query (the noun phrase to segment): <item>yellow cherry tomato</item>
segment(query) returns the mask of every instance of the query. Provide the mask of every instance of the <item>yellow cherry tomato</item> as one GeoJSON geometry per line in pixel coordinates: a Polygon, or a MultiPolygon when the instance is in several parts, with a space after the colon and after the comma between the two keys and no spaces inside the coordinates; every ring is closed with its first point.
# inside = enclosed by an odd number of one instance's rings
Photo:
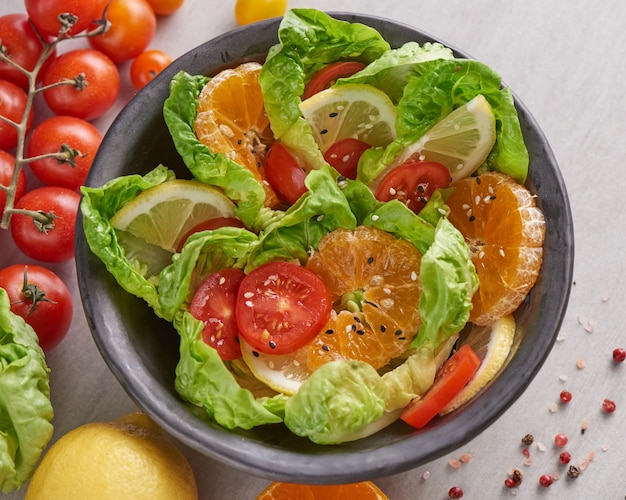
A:
{"type": "Polygon", "coordinates": [[[236,20],[239,25],[244,25],[276,17],[282,16],[287,9],[288,0],[237,0],[235,7],[235,16],[236,20]]]}

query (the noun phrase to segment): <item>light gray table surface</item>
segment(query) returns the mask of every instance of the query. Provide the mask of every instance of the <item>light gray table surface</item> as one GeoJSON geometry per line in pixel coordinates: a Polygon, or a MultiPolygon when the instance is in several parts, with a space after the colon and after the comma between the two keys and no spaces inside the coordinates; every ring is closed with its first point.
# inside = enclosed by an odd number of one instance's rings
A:
{"type": "MultiPolygon", "coordinates": [[[[616,367],[610,358],[614,347],[626,347],[624,308],[626,289],[624,255],[626,220],[623,212],[626,156],[625,38],[626,4],[621,0],[421,0],[290,0],[289,7],[311,7],[329,11],[361,12],[393,19],[418,28],[490,65],[525,103],[548,138],[561,169],[569,193],[575,224],[576,258],[569,305],[559,337],[547,361],[521,398],[492,426],[459,449],[421,467],[391,477],[379,478],[375,481],[392,500],[445,499],[450,486],[460,486],[468,499],[524,498],[623,499],[626,494],[626,397],[624,390],[626,363],[616,367]],[[577,462],[594,457],[577,480],[566,478],[566,468],[559,465],[553,439],[558,432],[570,436],[569,449],[577,462]],[[504,480],[512,466],[524,471],[524,482],[517,491],[504,488],[504,480]],[[525,465],[520,438],[532,432],[531,463],[525,465]],[[545,473],[560,473],[562,478],[546,489],[539,486],[538,477],[545,473]],[[618,411],[607,417],[599,407],[604,398],[614,399],[618,411]],[[556,405],[561,389],[571,390],[574,399],[568,406],[556,405]],[[455,469],[450,463],[468,453],[472,459],[455,469]],[[580,430],[586,420],[589,428],[583,435],[580,430]]],[[[78,295],[73,261],[50,267],[64,278],[72,290],[76,306],[72,326],[66,340],[48,355],[55,429],[54,439],[83,423],[115,419],[137,408],[101,359],[87,326],[78,295]]],[[[235,27],[233,0],[186,0],[182,8],[172,16],[159,18],[157,34],[150,47],[163,49],[175,57],[212,38],[235,27]]],[[[245,474],[204,456],[178,443],[194,467],[201,499],[253,499],[270,481],[245,474]]],[[[94,122],[104,133],[121,107],[133,94],[127,76],[128,64],[121,64],[123,90],[114,109],[94,122]]],[[[16,262],[32,262],[15,249],[6,230],[0,234],[0,267],[16,262]]],[[[21,0],[0,0],[0,14],[25,11],[21,0]]],[[[25,491],[4,495],[7,500],[21,498],[25,491]]]]}

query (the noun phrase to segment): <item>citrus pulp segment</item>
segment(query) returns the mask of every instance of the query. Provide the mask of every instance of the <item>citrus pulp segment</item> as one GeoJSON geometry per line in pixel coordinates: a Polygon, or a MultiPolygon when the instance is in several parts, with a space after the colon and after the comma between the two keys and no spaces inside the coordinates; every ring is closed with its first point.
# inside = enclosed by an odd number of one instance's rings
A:
{"type": "Polygon", "coordinates": [[[144,191],[120,209],[110,220],[111,224],[115,229],[127,232],[151,244],[172,252],[176,251],[180,239],[192,228],[201,222],[217,217],[234,217],[234,204],[219,189],[197,181],[187,180],[171,180],[158,185],[144,191]]]}
{"type": "Polygon", "coordinates": [[[303,101],[300,105],[301,112],[313,131],[314,138],[322,153],[326,152],[330,146],[341,139],[350,138],[358,139],[374,147],[384,147],[395,139],[395,122],[397,114],[395,107],[389,97],[383,92],[368,84],[346,84],[324,90],[303,101]]]}
{"type": "Polygon", "coordinates": [[[373,482],[368,481],[358,483],[339,485],[313,485],[278,482],[271,483],[262,493],[258,495],[256,500],[387,500],[388,498],[373,482]]]}
{"type": "Polygon", "coordinates": [[[449,219],[464,236],[472,252],[472,258],[479,280],[479,287],[473,298],[473,308],[470,315],[470,321],[480,325],[487,325],[517,309],[537,280],[543,258],[543,245],[546,227],[543,213],[536,205],[535,198],[529,190],[505,174],[491,172],[479,176],[464,179],[454,184],[454,190],[447,201],[450,210],[449,219]]]}
{"type": "Polygon", "coordinates": [[[481,359],[481,365],[465,387],[439,414],[444,415],[460,407],[471,399],[493,379],[505,363],[511,351],[517,323],[512,315],[506,315],[488,326],[481,326],[473,325],[464,343],[469,344],[481,359]]]}
{"type": "Polygon", "coordinates": [[[261,65],[254,62],[248,62],[240,65],[233,69],[227,69],[220,72],[206,84],[199,95],[197,116],[195,122],[195,132],[200,142],[204,144],[214,153],[221,153],[250,171],[263,186],[266,193],[265,206],[275,206],[279,200],[270,186],[265,180],[263,168],[266,150],[273,140],[273,136],[269,126],[269,120],[265,112],[262,92],[258,81],[261,65]]]}

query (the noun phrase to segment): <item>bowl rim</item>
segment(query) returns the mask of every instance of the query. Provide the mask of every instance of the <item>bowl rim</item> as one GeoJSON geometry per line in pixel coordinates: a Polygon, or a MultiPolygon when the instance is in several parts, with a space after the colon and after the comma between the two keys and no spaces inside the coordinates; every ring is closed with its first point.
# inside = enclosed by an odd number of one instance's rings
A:
{"type": "MultiPolygon", "coordinates": [[[[524,132],[532,134],[538,148],[537,157],[550,168],[541,168],[531,162],[530,178],[535,189],[550,189],[550,196],[538,200],[558,218],[559,223],[547,228],[553,245],[544,248],[544,264],[554,266],[553,285],[564,289],[561,296],[541,292],[532,298],[533,305],[542,309],[532,331],[536,338],[534,343],[522,342],[503,373],[514,372],[518,382],[513,391],[502,377],[495,378],[490,386],[462,409],[439,419],[421,431],[413,431],[405,439],[365,448],[348,444],[321,448],[310,443],[311,452],[301,452],[282,448],[277,444],[226,430],[199,416],[182,401],[167,394],[155,399],[155,386],[149,372],[134,351],[125,333],[105,328],[108,310],[101,309],[106,293],[101,287],[94,287],[91,280],[108,274],[99,260],[91,253],[82,230],[76,231],[76,260],[79,288],[87,321],[96,345],[109,368],[135,403],[171,435],[191,448],[238,470],[273,480],[326,484],[366,480],[402,472],[424,464],[460,447],[487,429],[521,396],[544,363],[555,341],[567,308],[573,273],[574,247],[572,215],[563,179],[552,150],[538,124],[522,102],[513,94],[524,132]]],[[[119,146],[119,140],[155,98],[164,100],[168,93],[168,84],[175,73],[182,69],[197,74],[195,69],[206,63],[199,61],[199,54],[217,50],[224,65],[237,58],[229,47],[244,45],[248,52],[237,56],[253,55],[257,42],[275,38],[280,17],[229,31],[211,39],[179,57],[162,73],[134,96],[118,115],[105,135],[86,184],[99,186],[112,177],[105,167],[107,150],[119,146]]],[[[341,12],[327,12],[333,17],[351,22],[359,22],[376,28],[387,39],[426,39],[450,47],[458,57],[470,58],[466,53],[413,26],[378,16],[341,12]]],[[[82,229],[82,216],[79,211],[78,227],[82,229]]]]}

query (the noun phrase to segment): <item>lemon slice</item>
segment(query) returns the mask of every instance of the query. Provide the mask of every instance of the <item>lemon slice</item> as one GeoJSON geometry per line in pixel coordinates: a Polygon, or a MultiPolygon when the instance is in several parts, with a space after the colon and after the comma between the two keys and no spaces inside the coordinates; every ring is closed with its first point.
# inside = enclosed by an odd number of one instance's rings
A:
{"type": "Polygon", "coordinates": [[[397,115],[395,107],[390,99],[385,93],[370,85],[364,84],[348,84],[329,88],[320,92],[305,100],[299,105],[304,118],[313,130],[314,138],[323,154],[336,141],[348,138],[358,139],[374,147],[384,147],[395,139],[395,123],[397,115]]]}
{"type": "Polygon", "coordinates": [[[489,326],[473,326],[467,337],[465,343],[469,344],[483,361],[472,378],[460,393],[444,408],[438,414],[444,415],[460,407],[472,398],[494,378],[506,361],[511,350],[516,327],[515,320],[511,314],[501,318],[489,326]]]}
{"type": "Polygon", "coordinates": [[[449,169],[452,182],[462,179],[472,174],[485,160],[495,144],[496,136],[495,116],[491,107],[483,95],[479,94],[470,101],[456,109],[436,124],[417,141],[405,148],[386,170],[383,175],[412,157],[422,160],[435,161],[444,165],[449,169]]]}
{"type": "Polygon", "coordinates": [[[218,189],[198,181],[186,180],[171,180],[144,191],[123,207],[111,218],[110,223],[115,229],[127,232],[151,244],[175,253],[179,240],[192,228],[202,222],[215,217],[234,217],[234,203],[218,189]]]}
{"type": "MultiPolygon", "coordinates": [[[[311,373],[307,367],[305,358],[300,359],[292,353],[283,355],[276,355],[266,354],[256,351],[240,337],[240,345],[243,359],[254,376],[259,380],[275,391],[283,393],[287,395],[293,395],[298,391],[303,382],[307,380],[311,373]]],[[[302,352],[306,356],[306,351],[300,350],[296,352],[302,352]]]]}

